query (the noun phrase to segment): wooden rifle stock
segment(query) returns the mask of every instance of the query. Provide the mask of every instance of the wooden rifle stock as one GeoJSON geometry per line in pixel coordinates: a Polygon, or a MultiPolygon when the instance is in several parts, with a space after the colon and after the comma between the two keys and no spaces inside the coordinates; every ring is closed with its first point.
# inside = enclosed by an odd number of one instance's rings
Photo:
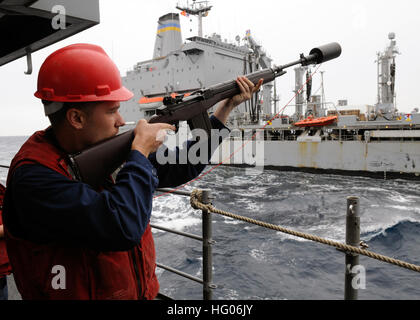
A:
{"type": "Polygon", "coordinates": [[[86,183],[95,188],[97,188],[102,185],[106,179],[110,175],[124,163],[131,149],[131,145],[134,138],[134,132],[132,130],[126,132],[98,143],[79,153],[75,154],[69,156],[71,166],[77,179],[86,183]]]}

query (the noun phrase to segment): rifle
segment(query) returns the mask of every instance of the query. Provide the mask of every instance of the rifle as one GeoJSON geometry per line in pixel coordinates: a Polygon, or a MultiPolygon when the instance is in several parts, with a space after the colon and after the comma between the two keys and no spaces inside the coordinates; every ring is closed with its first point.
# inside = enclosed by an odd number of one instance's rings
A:
{"type": "MultiPolygon", "coordinates": [[[[156,110],[156,115],[149,120],[149,123],[168,123],[173,125],[177,125],[179,121],[187,121],[190,129],[200,128],[205,130],[210,134],[211,126],[207,110],[220,101],[240,93],[240,90],[235,80],[232,80],[195,91],[188,96],[180,95],[174,97],[168,96],[164,97],[163,101],[163,105],[156,110]]],[[[94,187],[100,186],[108,176],[124,163],[129,152],[134,138],[134,129],[121,134],[98,143],[76,154],[69,155],[71,166],[76,176],[76,178],[94,187]]],[[[341,46],[337,43],[330,43],[311,50],[308,56],[301,54],[299,60],[280,66],[264,69],[245,76],[256,85],[260,79],[263,79],[263,83],[267,83],[286,73],[285,69],[295,65],[299,65],[306,66],[312,64],[319,64],[336,58],[341,55],[341,46]]]]}

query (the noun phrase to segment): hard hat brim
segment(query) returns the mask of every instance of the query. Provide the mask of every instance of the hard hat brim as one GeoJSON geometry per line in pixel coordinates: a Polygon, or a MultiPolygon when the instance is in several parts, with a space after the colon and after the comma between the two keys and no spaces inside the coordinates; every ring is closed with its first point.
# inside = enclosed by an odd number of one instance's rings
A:
{"type": "Polygon", "coordinates": [[[54,93],[46,95],[42,92],[38,90],[34,95],[36,97],[40,99],[49,101],[66,102],[81,102],[104,101],[126,101],[131,99],[135,95],[131,91],[126,88],[122,86],[122,87],[109,93],[105,95],[95,95],[97,94],[89,95],[74,95],[58,96],[54,95],[54,93]]]}

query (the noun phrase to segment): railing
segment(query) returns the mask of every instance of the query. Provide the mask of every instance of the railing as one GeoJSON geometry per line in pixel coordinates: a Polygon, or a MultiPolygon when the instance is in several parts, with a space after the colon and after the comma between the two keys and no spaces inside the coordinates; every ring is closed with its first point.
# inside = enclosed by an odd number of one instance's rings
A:
{"type": "MultiPolygon", "coordinates": [[[[213,296],[212,290],[217,287],[212,282],[212,246],[214,242],[212,239],[212,222],[211,213],[207,210],[202,210],[202,237],[189,233],[181,232],[153,224],[150,227],[160,230],[197,240],[202,242],[203,268],[203,279],[201,279],[160,263],[157,263],[157,267],[161,268],[191,280],[199,283],[203,285],[203,300],[211,300],[213,296]]],[[[156,191],[164,193],[169,193],[182,196],[191,196],[191,192],[180,191],[169,189],[157,189],[156,191]]],[[[202,201],[209,204],[212,200],[210,189],[204,189],[202,201]]]]}
{"type": "MultiPolygon", "coordinates": [[[[203,241],[203,280],[193,277],[173,268],[163,267],[167,270],[174,272],[203,284],[203,299],[212,299],[212,289],[217,288],[212,283],[212,259],[211,246],[213,242],[211,238],[211,221],[210,212],[218,214],[270,229],[282,232],[291,235],[331,246],[344,253],[345,253],[345,271],[344,300],[356,300],[358,295],[359,288],[354,286],[354,281],[357,276],[356,270],[359,265],[359,254],[381,261],[388,263],[420,273],[420,266],[392,258],[366,250],[367,246],[360,238],[359,197],[347,197],[347,204],[346,227],[346,244],[326,239],[309,234],[292,230],[286,228],[221,210],[217,209],[211,205],[210,198],[210,192],[207,188],[206,190],[194,190],[192,193],[175,191],[172,193],[191,196],[190,202],[193,208],[202,210],[203,220],[203,239],[193,235],[193,237],[203,241]]],[[[163,189],[163,192],[173,192],[168,189],[163,189]]],[[[185,235],[186,234],[176,231],[177,234],[185,235]]]]}

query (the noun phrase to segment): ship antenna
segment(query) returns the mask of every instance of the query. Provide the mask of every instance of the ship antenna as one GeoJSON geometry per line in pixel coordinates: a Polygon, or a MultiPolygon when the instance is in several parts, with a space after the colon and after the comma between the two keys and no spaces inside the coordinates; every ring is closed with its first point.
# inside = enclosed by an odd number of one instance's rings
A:
{"type": "Polygon", "coordinates": [[[198,16],[198,36],[203,38],[202,18],[207,16],[212,7],[213,6],[209,5],[209,1],[199,1],[193,0],[192,4],[190,5],[188,1],[186,5],[182,5],[176,4],[176,8],[180,10],[182,15],[187,16],[191,15],[198,16]]]}
{"type": "Polygon", "coordinates": [[[321,84],[322,96],[321,109],[324,110],[325,106],[325,99],[324,82],[324,72],[326,71],[322,71],[320,72],[321,74],[321,84]]]}

